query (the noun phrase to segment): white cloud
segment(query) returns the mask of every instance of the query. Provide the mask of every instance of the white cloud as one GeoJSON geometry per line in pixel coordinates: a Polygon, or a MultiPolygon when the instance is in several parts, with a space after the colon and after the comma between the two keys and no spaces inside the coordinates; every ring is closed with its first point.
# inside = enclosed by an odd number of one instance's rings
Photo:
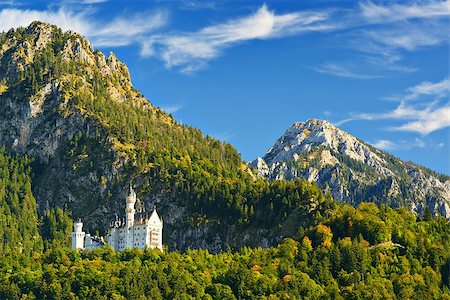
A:
{"type": "Polygon", "coordinates": [[[408,88],[405,95],[403,99],[408,100],[416,99],[421,96],[432,96],[436,97],[441,98],[448,96],[450,96],[450,77],[448,77],[443,80],[439,82],[434,83],[425,81],[413,87],[408,88]]]}
{"type": "MultiPolygon", "coordinates": [[[[70,0],[61,0],[58,10],[0,9],[0,30],[8,30],[13,27],[26,26],[34,20],[38,20],[54,24],[65,30],[70,29],[87,36],[95,46],[105,46],[116,47],[139,43],[141,47],[140,55],[148,57],[152,56],[161,59],[167,68],[172,68],[185,73],[192,73],[207,66],[208,62],[220,56],[228,48],[253,40],[265,40],[297,35],[309,32],[322,32],[345,30],[340,38],[339,44],[362,54],[360,59],[353,57],[351,62],[328,62],[312,68],[317,72],[350,78],[368,79],[387,76],[381,71],[412,72],[415,68],[399,65],[403,57],[402,51],[414,51],[419,48],[438,45],[448,41],[448,16],[450,16],[450,1],[415,1],[401,4],[364,2],[352,8],[338,9],[305,10],[277,14],[264,5],[249,15],[231,19],[189,32],[172,31],[163,33],[160,29],[168,23],[168,14],[162,11],[150,13],[143,12],[133,15],[123,15],[105,20],[99,20],[92,5],[75,6],[75,3],[91,4],[104,2],[108,0],[84,0],[77,2],[70,0]]],[[[180,8],[195,9],[215,9],[215,2],[204,3],[200,1],[192,0],[181,4],[180,8]]]]}
{"type": "Polygon", "coordinates": [[[85,4],[95,4],[107,2],[109,0],[83,0],[82,3],[85,4]]]}
{"type": "Polygon", "coordinates": [[[161,106],[161,109],[167,113],[170,114],[174,113],[180,110],[183,106],[182,104],[178,103],[170,105],[165,105],[161,106]]]}
{"type": "Polygon", "coordinates": [[[397,145],[391,141],[387,140],[380,139],[382,140],[378,140],[375,142],[370,144],[376,148],[383,150],[392,150],[397,148],[397,145]]]}
{"type": "Polygon", "coordinates": [[[216,133],[209,135],[219,140],[229,142],[236,136],[236,134],[229,132],[223,132],[219,133],[216,133]]]}
{"type": "MultiPolygon", "coordinates": [[[[372,49],[378,51],[381,47],[392,53],[393,49],[397,49],[409,51],[413,51],[419,48],[428,47],[442,44],[448,42],[449,32],[448,30],[443,30],[448,24],[448,20],[421,20],[423,21],[401,23],[389,26],[369,30],[365,30],[361,32],[365,39],[368,39],[374,42],[378,49],[372,49]]],[[[369,49],[365,51],[371,51],[370,47],[369,49]]],[[[395,55],[400,56],[396,52],[395,55]]]]}
{"type": "Polygon", "coordinates": [[[217,6],[215,2],[203,1],[182,1],[179,8],[185,10],[198,10],[209,9],[211,10],[216,9],[217,6]]]}
{"type": "Polygon", "coordinates": [[[34,21],[41,21],[56,25],[64,30],[72,30],[89,38],[95,46],[106,46],[115,47],[128,45],[137,42],[144,35],[148,34],[154,30],[162,27],[167,23],[168,19],[167,14],[163,12],[149,13],[143,13],[127,16],[120,16],[106,22],[102,22],[96,19],[92,10],[93,9],[73,10],[67,7],[62,7],[55,11],[49,10],[9,9],[4,9],[0,10],[0,31],[6,31],[12,28],[25,27],[34,21]]]}
{"type": "Polygon", "coordinates": [[[166,12],[159,12],[155,13],[141,13],[126,17],[121,16],[114,19],[108,23],[102,26],[97,30],[91,30],[87,35],[93,39],[93,43],[97,46],[125,46],[137,41],[138,37],[149,33],[166,25],[168,18],[166,12]]]}
{"type": "Polygon", "coordinates": [[[401,102],[396,108],[388,112],[380,113],[363,113],[353,114],[353,118],[350,120],[370,120],[368,121],[386,119],[403,120],[407,120],[423,118],[427,118],[433,110],[435,106],[435,102],[427,103],[423,105],[419,108],[411,106],[408,106],[405,102],[401,102]]]}
{"type": "Polygon", "coordinates": [[[10,0],[6,0],[4,1],[0,1],[0,5],[7,5],[11,6],[17,3],[14,2],[16,1],[10,0]]]}
{"type": "Polygon", "coordinates": [[[370,144],[376,148],[387,151],[391,150],[409,150],[415,148],[424,148],[427,146],[438,148],[440,147],[438,143],[437,145],[431,140],[425,141],[419,138],[416,138],[412,140],[402,140],[404,139],[394,142],[390,140],[380,139],[379,139],[372,143],[370,144]]]}
{"type": "Polygon", "coordinates": [[[268,10],[267,6],[265,4],[253,14],[245,17],[230,20],[221,24],[214,25],[206,27],[196,32],[192,32],[168,35],[155,35],[149,38],[143,45],[141,52],[142,56],[150,56],[155,55],[160,57],[165,63],[167,68],[179,67],[182,72],[188,73],[203,68],[209,60],[213,59],[220,55],[223,50],[234,45],[247,41],[257,39],[262,40],[282,37],[310,31],[324,31],[336,28],[337,25],[326,23],[329,17],[329,12],[299,12],[277,15],[273,12],[268,10]]]}
{"type": "Polygon", "coordinates": [[[450,127],[450,105],[446,106],[430,112],[421,116],[418,120],[407,123],[398,127],[394,127],[393,130],[404,131],[417,132],[423,135],[426,135],[434,131],[444,128],[450,127]]]}
{"type": "Polygon", "coordinates": [[[72,30],[85,35],[90,32],[92,26],[88,20],[89,11],[74,12],[62,7],[56,11],[46,11],[32,10],[24,9],[26,10],[12,8],[14,9],[4,9],[0,10],[0,31],[7,31],[12,28],[25,27],[34,21],[42,21],[57,25],[64,30],[72,30]]]}
{"type": "MultiPolygon", "coordinates": [[[[351,74],[363,74],[362,70],[375,74],[381,77],[392,76],[393,72],[398,73],[407,73],[417,71],[414,67],[402,65],[403,59],[407,52],[416,51],[425,47],[431,47],[448,43],[449,39],[448,25],[450,13],[450,1],[432,1],[410,1],[399,4],[392,2],[385,2],[388,4],[376,4],[372,2],[364,2],[359,4],[359,8],[343,16],[348,19],[347,25],[350,30],[338,36],[340,47],[348,48],[356,52],[352,59],[353,64],[362,67],[346,68],[347,73],[329,68],[317,67],[316,71],[342,77],[365,79],[351,74]]],[[[330,62],[330,66],[342,66],[343,62],[330,62]]]]}
{"type": "Polygon", "coordinates": [[[360,8],[362,17],[369,22],[382,23],[387,23],[419,18],[432,18],[437,17],[450,16],[450,1],[446,0],[447,1],[419,1],[411,2],[408,4],[402,4],[380,5],[369,2],[360,3],[360,8]]]}
{"type": "Polygon", "coordinates": [[[352,114],[351,117],[335,123],[338,126],[351,121],[360,120],[365,120],[369,121],[378,120],[392,120],[409,121],[401,125],[390,128],[391,130],[415,132],[424,135],[445,128],[450,127],[450,103],[448,100],[450,96],[450,82],[449,78],[444,78],[443,80],[435,83],[425,81],[415,86],[406,89],[404,95],[400,96],[398,100],[400,101],[399,105],[393,110],[381,113],[362,113],[352,114]],[[418,101],[411,102],[413,99],[418,101]]]}
{"type": "Polygon", "coordinates": [[[326,74],[330,74],[339,77],[359,79],[370,79],[382,77],[383,76],[372,74],[364,73],[360,68],[348,63],[344,64],[345,63],[325,63],[321,65],[316,67],[311,67],[315,72],[326,74]]]}

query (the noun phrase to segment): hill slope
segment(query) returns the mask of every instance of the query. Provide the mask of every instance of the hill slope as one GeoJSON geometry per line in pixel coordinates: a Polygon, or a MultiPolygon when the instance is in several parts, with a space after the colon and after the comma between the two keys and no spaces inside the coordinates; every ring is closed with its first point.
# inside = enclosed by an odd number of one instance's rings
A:
{"type": "Polygon", "coordinates": [[[424,214],[427,206],[434,213],[450,218],[450,180],[448,176],[438,175],[431,171],[411,163],[400,160],[363,142],[346,132],[326,121],[311,119],[305,122],[297,122],[290,126],[274,145],[262,158],[258,158],[251,163],[251,167],[257,168],[261,176],[271,179],[286,179],[305,178],[312,182],[316,182],[323,190],[330,191],[334,199],[354,205],[362,201],[372,201],[378,203],[384,203],[394,207],[405,206],[417,213],[424,214]]]}

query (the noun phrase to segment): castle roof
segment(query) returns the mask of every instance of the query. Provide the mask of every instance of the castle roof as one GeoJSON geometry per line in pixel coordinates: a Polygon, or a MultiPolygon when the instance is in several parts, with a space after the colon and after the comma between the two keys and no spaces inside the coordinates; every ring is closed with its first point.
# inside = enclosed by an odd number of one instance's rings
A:
{"type": "Polygon", "coordinates": [[[126,199],[127,203],[135,203],[136,201],[136,193],[133,188],[131,183],[130,182],[129,189],[129,194],[126,199]]]}
{"type": "Polygon", "coordinates": [[[162,222],[157,213],[156,209],[155,207],[150,217],[149,222],[150,224],[154,224],[157,225],[162,223],[162,222]]]}

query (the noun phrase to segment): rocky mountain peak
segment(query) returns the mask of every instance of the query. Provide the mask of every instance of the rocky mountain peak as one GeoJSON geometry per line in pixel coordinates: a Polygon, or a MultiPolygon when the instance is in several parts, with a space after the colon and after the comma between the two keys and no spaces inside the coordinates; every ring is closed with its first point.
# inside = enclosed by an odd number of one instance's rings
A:
{"type": "Polygon", "coordinates": [[[314,119],[309,119],[305,122],[296,122],[289,127],[284,136],[285,140],[294,139],[298,143],[305,141],[309,144],[320,145],[336,148],[339,143],[339,139],[344,136],[345,136],[345,132],[339,129],[329,122],[324,120],[314,119]]]}
{"type": "Polygon", "coordinates": [[[367,163],[385,174],[390,173],[386,170],[383,170],[383,166],[379,163],[380,159],[377,153],[372,151],[367,145],[363,143],[353,136],[338,128],[328,121],[316,119],[310,119],[305,122],[297,122],[291,125],[281,137],[277,141],[273,147],[269,150],[263,158],[268,163],[279,161],[285,159],[292,159],[297,160],[300,154],[313,152],[320,148],[326,148],[348,156],[351,158],[364,163],[367,163]]]}
{"type": "Polygon", "coordinates": [[[54,156],[64,134],[70,139],[80,128],[74,128],[70,122],[81,123],[80,127],[86,126],[86,108],[79,103],[88,103],[88,98],[98,102],[100,97],[109,101],[117,103],[126,102],[153,111],[152,105],[132,86],[128,69],[112,52],[107,58],[101,51],[96,50],[83,36],[70,31],[64,32],[56,26],[41,22],[34,22],[25,28],[12,29],[6,33],[0,33],[0,82],[2,92],[0,96],[5,118],[0,131],[0,142],[19,152],[25,152],[38,158],[42,161],[48,161],[50,157],[54,156]],[[69,132],[54,129],[64,125],[69,132]],[[82,118],[68,122],[67,116],[82,118]]]}
{"type": "Polygon", "coordinates": [[[25,28],[12,29],[4,34],[6,38],[2,39],[3,42],[0,48],[0,59],[4,60],[3,74],[6,81],[15,82],[22,76],[23,72],[26,72],[35,61],[36,57],[41,61],[43,57],[47,59],[51,56],[59,56],[68,63],[77,63],[81,65],[78,67],[82,69],[91,76],[97,70],[105,76],[115,77],[120,81],[121,85],[130,85],[130,74],[127,66],[123,63],[111,52],[107,59],[104,54],[95,50],[91,43],[84,37],[79,34],[72,31],[68,31],[64,32],[56,26],[47,23],[35,21],[25,28]]]}
{"type": "Polygon", "coordinates": [[[404,162],[363,142],[345,131],[338,128],[328,121],[316,119],[310,119],[305,122],[294,122],[267,152],[263,157],[259,157],[250,163],[251,167],[258,170],[259,175],[271,179],[293,179],[300,177],[315,182],[321,187],[331,192],[335,199],[353,204],[366,200],[379,201],[385,201],[399,205],[405,204],[418,213],[422,213],[427,205],[433,213],[442,214],[450,218],[450,192],[448,187],[450,180],[441,178],[431,171],[411,163],[404,162]]]}
{"type": "Polygon", "coordinates": [[[56,30],[56,27],[47,23],[45,23],[36,21],[32,23],[26,28],[27,35],[28,34],[35,38],[33,38],[33,44],[30,46],[33,46],[39,50],[45,47],[52,38],[55,30],[56,30]]]}

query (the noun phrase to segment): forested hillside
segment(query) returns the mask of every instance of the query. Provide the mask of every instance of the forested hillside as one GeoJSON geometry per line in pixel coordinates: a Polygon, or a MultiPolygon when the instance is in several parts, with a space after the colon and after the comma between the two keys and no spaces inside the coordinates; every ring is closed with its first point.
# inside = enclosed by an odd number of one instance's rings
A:
{"type": "Polygon", "coordinates": [[[261,207],[243,222],[262,228],[274,228],[269,219],[277,220],[296,214],[302,221],[292,220],[276,226],[290,225],[296,229],[277,246],[264,249],[244,247],[237,251],[233,250],[212,254],[205,250],[189,250],[184,253],[154,250],[143,251],[134,249],[116,253],[111,247],[88,251],[73,251],[70,244],[71,215],[61,208],[48,210],[38,219],[35,201],[31,191],[30,160],[16,156],[9,156],[3,147],[0,151],[1,189],[1,204],[0,299],[384,299],[450,299],[450,224],[445,218],[428,215],[420,219],[404,208],[394,210],[384,205],[378,207],[372,203],[362,203],[356,208],[323,196],[318,188],[304,181],[291,182],[277,181],[265,187],[259,198],[261,207]]]}
{"type": "Polygon", "coordinates": [[[7,155],[4,147],[0,147],[0,252],[2,255],[14,253],[22,253],[29,255],[34,252],[38,252],[42,250],[42,240],[38,232],[38,219],[36,202],[31,190],[31,183],[29,163],[29,158],[13,157],[7,155]]]}
{"type": "Polygon", "coordinates": [[[115,253],[111,247],[78,253],[56,243],[44,253],[34,253],[32,257],[16,253],[11,253],[0,258],[0,299],[450,299],[449,285],[450,229],[448,221],[441,217],[420,219],[404,209],[395,210],[383,205],[379,208],[371,203],[362,203],[357,208],[333,202],[309,227],[299,227],[296,235],[283,241],[276,247],[266,249],[245,247],[236,252],[228,251],[213,255],[206,250],[189,250],[185,253],[173,252],[162,253],[158,250],[127,250],[115,253]]]}

